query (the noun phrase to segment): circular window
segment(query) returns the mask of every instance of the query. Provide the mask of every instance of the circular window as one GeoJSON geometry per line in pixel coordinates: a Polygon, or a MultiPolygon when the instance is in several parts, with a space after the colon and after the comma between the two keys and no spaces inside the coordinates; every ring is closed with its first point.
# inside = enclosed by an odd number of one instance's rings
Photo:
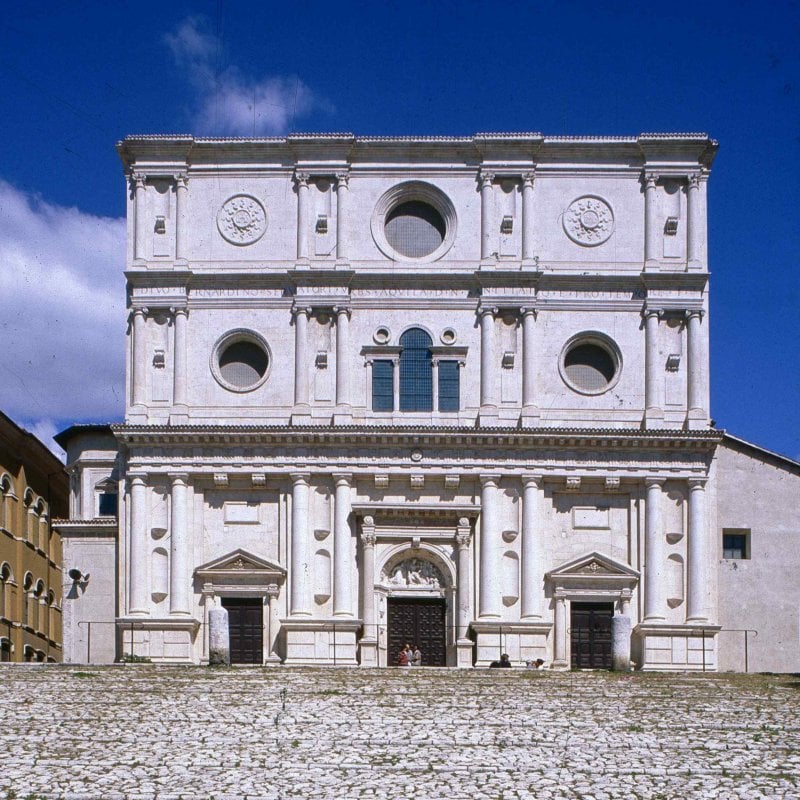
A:
{"type": "Polygon", "coordinates": [[[384,326],[379,326],[373,334],[373,339],[377,344],[384,345],[388,343],[390,339],[391,335],[389,328],[384,326]]]}
{"type": "Polygon", "coordinates": [[[242,392],[250,391],[261,385],[266,379],[271,361],[268,346],[261,336],[251,331],[235,331],[225,335],[217,344],[212,355],[211,369],[216,379],[223,387],[231,391],[242,392]]]}
{"type": "Polygon", "coordinates": [[[454,344],[457,338],[456,331],[452,328],[447,328],[442,331],[440,337],[441,341],[446,345],[450,345],[454,344]]]}
{"type": "Polygon", "coordinates": [[[391,259],[409,262],[437,260],[449,250],[455,238],[456,220],[455,210],[449,198],[437,188],[429,184],[417,181],[410,181],[393,187],[382,196],[376,206],[371,223],[373,237],[381,251],[391,259]]]}
{"type": "Polygon", "coordinates": [[[618,349],[612,340],[600,333],[586,333],[574,337],[565,347],[560,360],[560,369],[563,380],[574,390],[580,393],[594,395],[608,391],[618,380],[621,370],[621,357],[618,349]]]}

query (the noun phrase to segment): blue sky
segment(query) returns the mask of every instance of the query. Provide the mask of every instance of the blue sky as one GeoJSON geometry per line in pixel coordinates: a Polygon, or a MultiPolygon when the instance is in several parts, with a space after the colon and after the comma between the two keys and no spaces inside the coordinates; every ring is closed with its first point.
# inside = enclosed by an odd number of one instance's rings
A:
{"type": "Polygon", "coordinates": [[[261,134],[331,130],[368,134],[466,134],[489,130],[541,131],[546,134],[636,134],[643,131],[705,131],[721,142],[709,185],[710,268],[712,272],[712,413],[719,426],[768,448],[800,459],[798,338],[800,214],[797,205],[800,152],[800,5],[796,2],[500,2],[225,2],[42,2],[6,7],[0,29],[0,408],[44,438],[74,421],[115,420],[121,418],[124,326],[124,182],[113,144],[128,133],[261,134]]]}

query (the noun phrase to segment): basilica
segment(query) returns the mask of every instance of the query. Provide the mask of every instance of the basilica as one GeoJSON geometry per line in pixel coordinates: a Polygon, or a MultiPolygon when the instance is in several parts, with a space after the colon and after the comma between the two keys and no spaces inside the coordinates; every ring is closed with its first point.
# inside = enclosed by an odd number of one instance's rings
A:
{"type": "Polygon", "coordinates": [[[128,207],[126,395],[123,424],[73,426],[56,438],[68,452],[70,518],[58,521],[71,588],[63,603],[65,661],[97,663],[146,659],[159,663],[394,666],[405,643],[421,651],[423,666],[482,667],[506,654],[515,666],[542,660],[547,668],[690,670],[800,669],[799,592],[782,556],[800,535],[787,510],[800,487],[800,465],[716,429],[710,418],[707,188],[717,143],[702,133],[603,137],[547,136],[538,133],[489,133],[463,137],[359,137],[349,134],[303,134],[257,139],[132,135],[119,143],[128,207]]]}

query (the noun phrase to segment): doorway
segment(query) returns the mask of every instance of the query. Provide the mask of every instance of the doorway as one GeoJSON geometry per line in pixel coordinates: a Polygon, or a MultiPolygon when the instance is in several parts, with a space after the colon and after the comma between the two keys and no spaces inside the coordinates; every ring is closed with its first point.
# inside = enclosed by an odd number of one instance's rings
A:
{"type": "Polygon", "coordinates": [[[614,603],[571,602],[570,636],[571,646],[571,668],[576,669],[612,669],[612,621],[614,613],[614,603]]]}
{"type": "Polygon", "coordinates": [[[232,664],[261,664],[263,660],[263,602],[261,598],[222,598],[222,605],[228,613],[230,660],[232,664]]]}
{"type": "Polygon", "coordinates": [[[388,630],[387,641],[388,650],[387,659],[388,665],[396,665],[398,654],[406,643],[418,646],[422,654],[422,666],[446,666],[446,600],[442,598],[424,598],[388,597],[387,602],[388,630]]]}

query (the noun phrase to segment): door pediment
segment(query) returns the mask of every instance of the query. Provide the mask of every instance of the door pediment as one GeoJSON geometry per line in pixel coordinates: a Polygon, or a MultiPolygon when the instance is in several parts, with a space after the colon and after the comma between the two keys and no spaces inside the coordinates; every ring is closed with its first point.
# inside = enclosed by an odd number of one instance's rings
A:
{"type": "Polygon", "coordinates": [[[285,577],[286,570],[280,565],[255,555],[243,549],[239,548],[229,553],[196,568],[195,575],[207,581],[219,582],[224,578],[243,578],[247,577],[260,579],[264,582],[276,582],[285,577]]]}
{"type": "Polygon", "coordinates": [[[611,590],[633,589],[640,577],[640,573],[632,567],[597,551],[593,551],[564,563],[546,574],[546,578],[558,588],[593,588],[611,590]]]}

